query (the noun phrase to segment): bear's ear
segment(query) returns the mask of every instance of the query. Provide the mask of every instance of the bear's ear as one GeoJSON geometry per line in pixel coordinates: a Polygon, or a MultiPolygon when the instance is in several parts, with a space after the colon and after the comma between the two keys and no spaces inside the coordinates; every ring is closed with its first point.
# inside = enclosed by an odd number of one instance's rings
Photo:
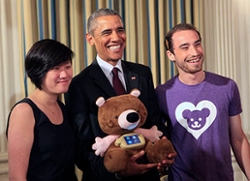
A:
{"type": "Polygon", "coordinates": [[[99,107],[100,107],[105,103],[105,99],[103,97],[99,97],[96,101],[96,105],[99,107]]]}
{"type": "Polygon", "coordinates": [[[130,93],[132,96],[139,97],[140,93],[141,92],[137,89],[133,89],[130,93]]]}

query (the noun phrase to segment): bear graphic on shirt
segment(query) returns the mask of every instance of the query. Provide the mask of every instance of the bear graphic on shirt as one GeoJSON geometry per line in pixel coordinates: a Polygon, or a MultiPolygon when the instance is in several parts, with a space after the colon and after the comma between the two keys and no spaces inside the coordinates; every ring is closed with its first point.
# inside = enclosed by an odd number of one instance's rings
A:
{"type": "Polygon", "coordinates": [[[196,106],[193,103],[189,102],[183,102],[178,105],[175,110],[175,116],[178,123],[197,139],[209,128],[214,121],[216,117],[217,113],[217,108],[211,101],[205,100],[199,102],[196,106]]]}

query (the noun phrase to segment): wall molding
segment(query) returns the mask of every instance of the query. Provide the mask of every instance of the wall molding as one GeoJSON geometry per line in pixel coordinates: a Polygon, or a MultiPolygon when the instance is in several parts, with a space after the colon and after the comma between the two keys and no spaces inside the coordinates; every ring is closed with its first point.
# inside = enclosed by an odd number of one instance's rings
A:
{"type": "MultiPolygon", "coordinates": [[[[250,114],[248,110],[250,106],[250,101],[249,97],[250,87],[249,81],[250,73],[250,53],[249,49],[250,45],[250,25],[249,21],[250,11],[250,0],[228,0],[226,1],[210,0],[208,1],[204,1],[204,22],[204,35],[201,36],[204,38],[205,60],[204,64],[205,70],[217,73],[224,76],[234,79],[238,86],[240,93],[243,112],[241,114],[243,131],[244,131],[249,141],[250,139],[250,124],[249,120],[250,114]]],[[[239,167],[232,152],[232,164],[234,172],[234,180],[241,181],[247,181],[245,176],[239,167]]]]}
{"type": "Polygon", "coordinates": [[[1,153],[0,156],[0,175],[3,175],[8,174],[8,156],[7,152],[5,153],[1,153]]]}

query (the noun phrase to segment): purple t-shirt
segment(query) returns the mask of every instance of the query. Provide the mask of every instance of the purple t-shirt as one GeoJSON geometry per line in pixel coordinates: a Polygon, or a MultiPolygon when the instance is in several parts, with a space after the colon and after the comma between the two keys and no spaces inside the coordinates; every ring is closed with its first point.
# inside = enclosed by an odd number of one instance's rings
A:
{"type": "Polygon", "coordinates": [[[205,80],[199,84],[195,85],[186,85],[179,81],[177,75],[164,84],[157,86],[156,91],[159,103],[163,116],[169,118],[168,123],[170,138],[178,154],[174,164],[170,168],[169,181],[233,181],[233,172],[231,160],[229,128],[229,117],[242,113],[242,111],[239,93],[236,83],[232,80],[206,71],[205,80]]]}

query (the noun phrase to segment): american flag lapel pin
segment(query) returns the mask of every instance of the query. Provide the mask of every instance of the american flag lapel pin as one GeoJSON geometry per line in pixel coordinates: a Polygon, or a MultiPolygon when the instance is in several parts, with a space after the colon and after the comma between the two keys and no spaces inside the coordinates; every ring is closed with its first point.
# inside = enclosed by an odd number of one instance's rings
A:
{"type": "Polygon", "coordinates": [[[137,77],[133,76],[132,75],[131,80],[136,80],[136,78],[137,77]]]}

